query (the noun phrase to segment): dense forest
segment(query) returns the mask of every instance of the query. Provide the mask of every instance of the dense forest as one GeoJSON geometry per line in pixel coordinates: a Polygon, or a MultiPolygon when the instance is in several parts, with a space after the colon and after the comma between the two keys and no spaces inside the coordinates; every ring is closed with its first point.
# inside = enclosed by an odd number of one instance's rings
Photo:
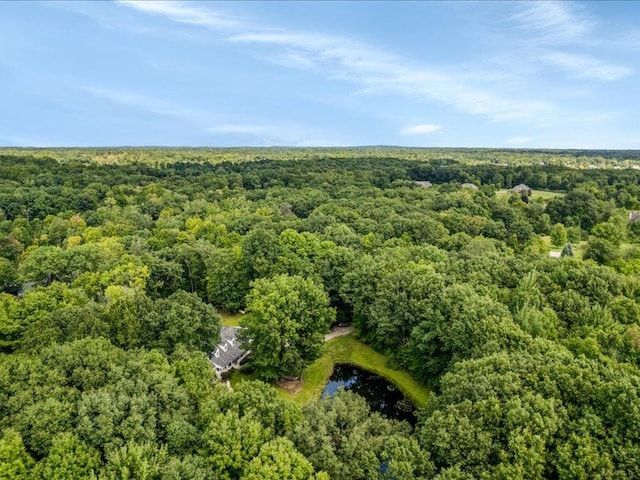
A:
{"type": "Polygon", "coordinates": [[[640,477],[640,219],[639,152],[609,152],[377,149],[241,149],[215,150],[5,150],[0,157],[0,412],[0,478],[197,479],[496,479],[636,479],[640,477]],[[278,397],[272,381],[299,372],[318,356],[323,334],[337,321],[354,325],[358,337],[433,391],[415,426],[374,413],[363,399],[348,391],[301,406],[278,397]],[[255,341],[251,364],[260,380],[241,382],[231,390],[217,379],[207,356],[219,341],[221,313],[245,311],[246,342],[255,341]],[[273,351],[278,342],[286,346],[286,352],[273,351]],[[521,183],[532,189],[512,192],[521,183]]]}

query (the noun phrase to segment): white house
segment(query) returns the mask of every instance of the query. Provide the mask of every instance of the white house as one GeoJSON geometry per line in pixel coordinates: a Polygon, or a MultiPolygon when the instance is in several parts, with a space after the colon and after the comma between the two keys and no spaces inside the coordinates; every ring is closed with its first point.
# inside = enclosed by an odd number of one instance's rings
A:
{"type": "Polygon", "coordinates": [[[241,363],[252,351],[243,349],[237,337],[237,333],[240,329],[238,327],[222,326],[220,333],[221,341],[209,356],[209,358],[215,369],[217,378],[220,379],[222,374],[233,368],[239,368],[241,363]]]}

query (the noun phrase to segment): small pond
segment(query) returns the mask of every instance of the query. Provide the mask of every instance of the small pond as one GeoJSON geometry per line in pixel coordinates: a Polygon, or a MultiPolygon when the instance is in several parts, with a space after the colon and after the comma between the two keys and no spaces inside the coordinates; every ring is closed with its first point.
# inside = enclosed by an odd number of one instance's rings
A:
{"type": "Polygon", "coordinates": [[[390,418],[407,421],[413,425],[417,422],[414,415],[415,407],[411,401],[405,397],[399,389],[382,377],[353,365],[339,364],[335,368],[323,392],[322,396],[333,396],[341,386],[346,390],[351,391],[365,398],[372,411],[377,411],[390,418]]]}

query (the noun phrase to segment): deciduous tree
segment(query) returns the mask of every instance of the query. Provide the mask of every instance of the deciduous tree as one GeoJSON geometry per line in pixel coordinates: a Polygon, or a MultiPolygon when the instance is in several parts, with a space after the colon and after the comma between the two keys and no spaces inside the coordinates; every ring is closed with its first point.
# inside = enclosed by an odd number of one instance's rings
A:
{"type": "Polygon", "coordinates": [[[242,334],[244,341],[252,349],[252,361],[263,379],[276,379],[286,375],[300,375],[303,368],[319,356],[324,335],[335,317],[335,311],[329,307],[329,299],[323,288],[312,281],[298,276],[280,275],[272,278],[256,280],[247,300],[249,314],[243,318],[241,325],[246,329],[242,334]]]}

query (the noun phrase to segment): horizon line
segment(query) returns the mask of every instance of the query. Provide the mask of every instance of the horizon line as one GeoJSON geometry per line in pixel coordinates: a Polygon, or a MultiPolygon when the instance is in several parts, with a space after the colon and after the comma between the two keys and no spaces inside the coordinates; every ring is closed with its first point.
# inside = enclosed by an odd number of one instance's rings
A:
{"type": "Polygon", "coordinates": [[[297,146],[284,145],[258,146],[239,145],[233,146],[208,146],[204,145],[196,146],[164,145],[106,145],[84,146],[0,146],[0,150],[50,150],[73,149],[81,150],[102,149],[134,150],[139,149],[157,149],[178,150],[182,149],[201,150],[214,150],[245,149],[264,150],[279,149],[302,150],[323,149],[327,150],[348,149],[361,149],[372,148],[385,149],[460,150],[492,150],[515,151],[622,151],[640,152],[640,148],[603,147],[597,148],[553,147],[510,147],[493,146],[489,147],[471,146],[462,147],[444,146],[416,146],[394,145],[369,145],[297,146]]]}

